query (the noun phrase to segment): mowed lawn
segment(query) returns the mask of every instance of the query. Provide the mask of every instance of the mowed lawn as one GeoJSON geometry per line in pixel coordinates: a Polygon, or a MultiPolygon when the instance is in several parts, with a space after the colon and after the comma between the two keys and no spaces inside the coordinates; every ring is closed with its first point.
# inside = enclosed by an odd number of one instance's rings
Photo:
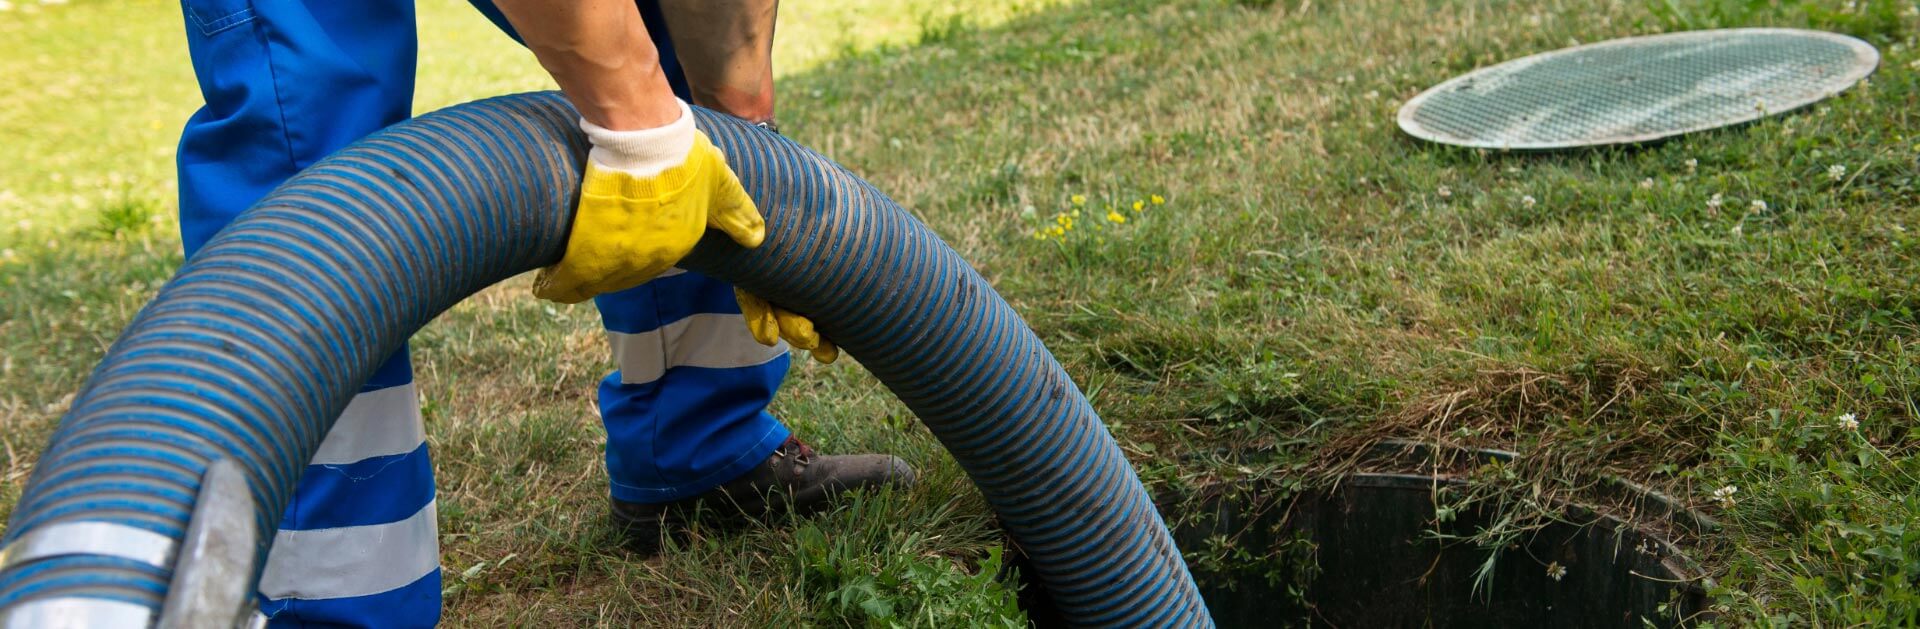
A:
{"type": "MultiPolygon", "coordinates": [[[[1620,476],[1662,489],[1720,520],[1723,530],[1687,543],[1707,570],[1721,625],[1851,626],[1915,622],[1920,610],[1920,527],[1916,321],[1920,236],[1920,69],[1914,8],[1894,1],[1451,1],[999,0],[963,9],[935,2],[789,0],[779,34],[781,118],[786,133],[844,163],[922,217],[991,279],[1065,363],[1151,484],[1169,490],[1253,478],[1290,491],[1322,484],[1354,448],[1387,436],[1517,450],[1525,462],[1491,474],[1475,500],[1514,516],[1473,541],[1494,552],[1537,520],[1549,498],[1581,498],[1601,477],[1620,476]],[[1395,108],[1429,84],[1495,60],[1617,36],[1736,25],[1819,26],[1865,37],[1884,53],[1871,82],[1803,113],[1636,149],[1518,156],[1435,147],[1404,139],[1392,124],[1395,108]]],[[[981,569],[1001,542],[981,499],[932,437],[855,360],[824,367],[798,361],[774,411],[824,451],[894,451],[923,470],[912,491],[859,496],[829,514],[747,532],[697,529],[687,544],[646,562],[619,551],[607,526],[592,385],[611,365],[593,310],[534,301],[523,277],[479,294],[425,329],[413,345],[437,469],[449,625],[735,626],[1020,623],[1004,589],[981,569]]],[[[52,425],[118,330],[180,263],[173,220],[172,141],[196,102],[176,5],[149,0],[15,1],[0,22],[0,304],[0,517],[7,513],[52,425]]],[[[529,57],[460,2],[422,3],[419,110],[550,85],[529,57]]]]}

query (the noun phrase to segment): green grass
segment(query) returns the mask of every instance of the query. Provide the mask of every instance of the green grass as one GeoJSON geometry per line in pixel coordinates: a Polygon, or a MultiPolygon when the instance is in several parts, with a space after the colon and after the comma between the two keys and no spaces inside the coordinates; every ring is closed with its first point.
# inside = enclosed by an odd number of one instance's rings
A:
{"type": "MultiPolygon", "coordinates": [[[[1386,435],[1521,450],[1530,462],[1501,474],[1511,494],[1573,496],[1607,473],[1659,486],[1723,520],[1726,529],[1696,543],[1725,625],[1868,625],[1913,622],[1920,609],[1920,501],[1915,500],[1916,270],[1920,87],[1909,7],[1888,2],[1607,1],[1299,2],[1098,0],[1078,3],[1002,2],[963,14],[932,2],[788,2],[780,31],[781,118],[788,134],[843,162],[926,220],[997,285],[1069,368],[1151,483],[1174,487],[1253,476],[1308,483],[1354,446],[1386,435]],[[1809,25],[1855,32],[1880,46],[1886,60],[1870,84],[1807,112],[1638,149],[1521,156],[1436,148],[1399,137],[1391,113],[1421,88],[1481,64],[1577,42],[1681,28],[1756,24],[1809,25]],[[1064,239],[1034,236],[1078,209],[1064,239]]],[[[826,450],[877,449],[901,453],[925,472],[914,491],[869,496],[795,525],[738,532],[699,531],[685,547],[648,562],[609,549],[591,384],[609,365],[592,311],[534,302],[521,279],[482,293],[424,330],[415,346],[439,477],[449,622],[459,625],[629,625],[950,624],[999,616],[1006,593],[976,571],[999,541],[977,493],[908,412],[856,365],[797,366],[774,410],[826,450]]],[[[196,100],[172,4],[85,1],[0,13],[0,83],[22,86],[0,100],[0,130],[13,150],[0,175],[0,516],[5,514],[50,426],[116,332],[179,263],[172,219],[171,141],[196,100]]],[[[528,58],[458,2],[424,3],[419,110],[548,84],[528,58]]]]}

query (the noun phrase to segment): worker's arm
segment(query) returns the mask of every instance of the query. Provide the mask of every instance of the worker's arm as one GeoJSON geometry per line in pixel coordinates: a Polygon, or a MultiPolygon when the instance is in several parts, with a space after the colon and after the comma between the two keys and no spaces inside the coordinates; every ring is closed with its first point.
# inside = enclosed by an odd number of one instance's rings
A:
{"type": "Polygon", "coordinates": [[[610,130],[636,130],[662,127],[677,120],[681,112],[659,63],[658,53],[632,0],[495,0],[498,7],[586,121],[610,130]]]}
{"type": "Polygon", "coordinates": [[[778,0],[659,0],[679,61],[686,76],[694,103],[728,113],[755,123],[771,121],[775,112],[771,56],[778,0]]]}
{"type": "MultiPolygon", "coordinates": [[[[771,124],[775,113],[771,54],[778,0],[659,0],[677,53],[695,103],[754,122],[771,124]]],[[[751,332],[758,341],[771,346],[784,339],[793,346],[809,351],[817,361],[831,364],[838,356],[837,347],[829,340],[820,337],[810,320],[736,288],[737,299],[751,332]]]]}
{"type": "Polygon", "coordinates": [[[709,227],[720,229],[742,246],[757,247],[764,237],[764,221],[718,149],[698,130],[690,109],[672,95],[643,22],[632,0],[495,0],[498,7],[583,117],[580,124],[592,143],[569,241],[562,259],[539,273],[533,290],[538,297],[573,304],[597,295],[638,285],[669,269],[690,251],[709,227]]]}

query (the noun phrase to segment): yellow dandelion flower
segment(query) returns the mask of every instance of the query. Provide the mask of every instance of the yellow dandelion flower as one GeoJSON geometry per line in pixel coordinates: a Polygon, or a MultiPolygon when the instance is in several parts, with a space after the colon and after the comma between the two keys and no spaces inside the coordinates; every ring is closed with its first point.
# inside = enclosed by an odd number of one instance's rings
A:
{"type": "Polygon", "coordinates": [[[1086,196],[1079,194],[1075,194],[1070,197],[1071,204],[1078,206],[1086,203],[1086,196]]]}
{"type": "Polygon", "coordinates": [[[1074,218],[1078,218],[1081,214],[1080,210],[1076,209],[1069,213],[1070,217],[1074,218]]]}
{"type": "Polygon", "coordinates": [[[1165,198],[1158,194],[1150,195],[1150,202],[1154,205],[1163,205],[1165,202],[1165,198]]]}
{"type": "Polygon", "coordinates": [[[1132,205],[1132,209],[1135,213],[1141,211],[1144,207],[1145,203],[1137,199],[1132,205]]]}
{"type": "Polygon", "coordinates": [[[1107,220],[1114,223],[1123,223],[1127,220],[1126,216],[1114,211],[1110,211],[1106,217],[1107,220]]]}

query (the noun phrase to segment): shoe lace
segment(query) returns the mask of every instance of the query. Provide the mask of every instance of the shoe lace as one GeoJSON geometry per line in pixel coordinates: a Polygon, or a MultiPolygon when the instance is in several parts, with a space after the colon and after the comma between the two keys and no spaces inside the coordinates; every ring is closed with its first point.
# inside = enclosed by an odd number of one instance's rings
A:
{"type": "Polygon", "coordinates": [[[776,452],[781,456],[794,456],[796,462],[803,465],[809,463],[815,456],[813,449],[795,436],[789,436],[776,452]]]}

